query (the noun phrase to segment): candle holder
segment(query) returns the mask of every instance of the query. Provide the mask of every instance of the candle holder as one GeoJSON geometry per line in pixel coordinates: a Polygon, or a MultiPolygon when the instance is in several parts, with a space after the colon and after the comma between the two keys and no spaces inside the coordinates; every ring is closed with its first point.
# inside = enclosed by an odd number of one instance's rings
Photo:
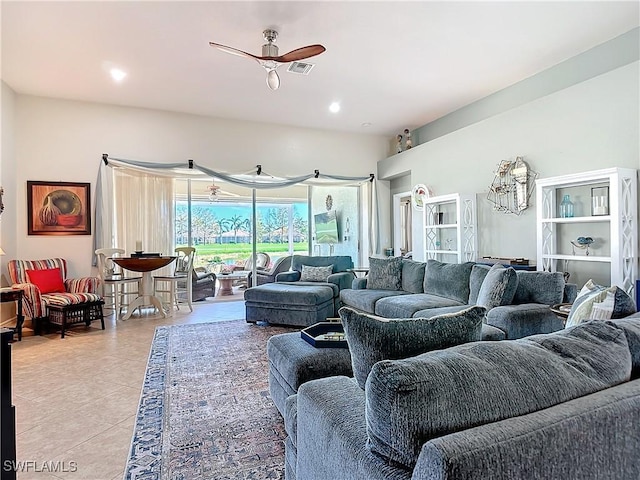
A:
{"type": "Polygon", "coordinates": [[[606,186],[602,187],[595,187],[591,188],[591,216],[600,216],[609,215],[609,187],[606,186]]]}

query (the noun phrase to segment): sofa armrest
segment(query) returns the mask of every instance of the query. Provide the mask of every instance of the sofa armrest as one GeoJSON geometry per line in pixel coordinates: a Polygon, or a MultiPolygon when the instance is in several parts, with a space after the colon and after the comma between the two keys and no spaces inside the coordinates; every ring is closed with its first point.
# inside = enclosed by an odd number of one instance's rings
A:
{"type": "Polygon", "coordinates": [[[332,283],[337,285],[339,290],[352,288],[351,287],[352,282],[355,276],[352,272],[338,272],[328,276],[327,281],[328,283],[332,283]]]}
{"type": "Polygon", "coordinates": [[[577,479],[616,478],[640,478],[640,463],[628,452],[636,452],[640,447],[640,438],[628,426],[640,423],[640,381],[629,382],[529,414],[483,425],[436,438],[424,444],[411,478],[417,480],[456,478],[491,479],[495,480],[565,478],[577,479]]]}
{"type": "Polygon", "coordinates": [[[367,288],[367,280],[366,276],[361,278],[357,278],[353,279],[351,287],[351,289],[358,290],[367,288]]]}
{"type": "Polygon", "coordinates": [[[98,293],[99,279],[98,277],[81,277],[79,278],[65,279],[65,288],[67,292],[72,293],[98,293]]]}
{"type": "Polygon", "coordinates": [[[290,271],[288,272],[282,272],[276,275],[276,282],[292,282],[299,281],[300,279],[301,273],[297,271],[290,271]]]}
{"type": "Polygon", "coordinates": [[[23,301],[24,313],[27,317],[34,318],[39,318],[45,316],[46,312],[46,307],[42,301],[40,290],[35,284],[29,283],[20,283],[18,284],[13,284],[11,288],[23,290],[24,299],[23,301]]]}
{"type": "Polygon", "coordinates": [[[560,330],[564,328],[564,320],[553,313],[548,305],[533,303],[528,304],[510,305],[495,307],[488,311],[487,316],[487,324],[491,325],[500,329],[506,333],[506,338],[511,340],[536,334],[549,333],[560,330]]]}

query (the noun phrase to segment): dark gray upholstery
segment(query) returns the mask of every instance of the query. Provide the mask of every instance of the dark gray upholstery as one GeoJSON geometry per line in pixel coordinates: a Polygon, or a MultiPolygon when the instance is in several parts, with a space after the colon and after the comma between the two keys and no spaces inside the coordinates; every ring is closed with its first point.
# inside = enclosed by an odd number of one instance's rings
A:
{"type": "Polygon", "coordinates": [[[499,264],[494,264],[486,275],[482,283],[475,304],[484,306],[488,309],[498,306],[511,304],[518,284],[518,279],[515,271],[512,267],[506,268],[499,264]]]}
{"type": "Polygon", "coordinates": [[[473,262],[467,262],[459,264],[449,263],[445,263],[429,259],[427,263],[425,271],[424,292],[430,294],[441,296],[455,300],[463,304],[467,304],[469,299],[469,281],[472,268],[474,264],[473,262]]]}
{"type": "Polygon", "coordinates": [[[272,336],[267,343],[267,354],[269,361],[269,385],[271,397],[279,411],[284,415],[286,398],[297,392],[300,385],[310,380],[333,375],[351,375],[352,371],[350,354],[348,349],[340,348],[315,348],[301,338],[300,331],[272,336]]]}
{"type": "Polygon", "coordinates": [[[468,305],[449,298],[425,293],[426,294],[413,294],[383,298],[377,301],[375,305],[375,314],[379,316],[390,318],[411,318],[418,311],[432,308],[436,308],[458,306],[468,306],[468,305]]]}
{"type": "MultiPolygon", "coordinates": [[[[401,295],[405,295],[408,293],[402,291],[382,290],[373,290],[367,289],[357,290],[347,289],[340,292],[340,297],[343,303],[364,312],[374,314],[375,312],[375,306],[378,301],[379,300],[386,297],[392,297],[401,295]]],[[[367,280],[365,279],[355,279],[358,280],[367,280]]]]}
{"type": "Polygon", "coordinates": [[[640,313],[621,319],[611,320],[611,323],[617,327],[623,330],[626,336],[632,359],[632,378],[640,378],[640,313]]]}
{"type": "Polygon", "coordinates": [[[300,388],[298,396],[297,420],[297,480],[411,480],[411,471],[390,465],[367,448],[367,434],[364,414],[365,408],[365,395],[353,379],[342,376],[336,376],[304,383],[300,388]]]}
{"type": "Polygon", "coordinates": [[[402,258],[398,257],[379,258],[369,257],[370,270],[368,276],[367,289],[382,290],[392,290],[394,291],[401,290],[402,286],[401,276],[402,272],[402,258]]]}
{"type": "Polygon", "coordinates": [[[480,340],[482,321],[486,312],[485,307],[473,306],[459,312],[428,318],[410,318],[388,319],[361,313],[346,307],[341,308],[339,312],[351,354],[353,373],[359,385],[363,388],[373,365],[381,360],[406,358],[428,351],[480,340]]]}
{"type": "Polygon", "coordinates": [[[469,283],[470,292],[469,297],[469,304],[476,304],[478,295],[484,279],[489,271],[490,266],[482,264],[477,263],[473,265],[470,276],[469,283]]]}
{"type": "Polygon", "coordinates": [[[535,303],[530,304],[508,305],[496,307],[488,311],[487,316],[487,323],[502,330],[506,333],[507,339],[516,339],[536,334],[555,332],[564,328],[564,319],[558,316],[551,311],[547,305],[535,303]]]}
{"type": "MultiPolygon", "coordinates": [[[[402,273],[410,275],[402,280],[403,290],[396,291],[366,289],[371,276],[353,279],[351,289],[341,290],[342,305],[387,318],[428,317],[460,310],[466,306],[478,304],[478,297],[484,284],[481,301],[489,303],[486,323],[503,331],[505,335],[498,335],[494,329],[484,328],[483,339],[494,340],[500,338],[515,339],[530,335],[557,331],[564,328],[564,320],[549,310],[552,303],[573,302],[578,288],[575,284],[566,284],[561,273],[515,271],[509,268],[498,272],[507,277],[507,283],[484,282],[492,267],[470,262],[463,264],[449,264],[430,260],[426,263],[423,286],[427,288],[424,293],[412,293],[404,288],[416,289],[417,278],[422,274],[420,263],[404,259],[402,273]],[[546,302],[520,303],[524,298],[535,299],[546,302]],[[468,294],[468,302],[459,300],[468,294]],[[534,288],[543,290],[535,293],[534,288]],[[517,292],[520,298],[516,301],[517,292]],[[393,292],[388,294],[379,292],[393,292]]],[[[494,266],[494,271],[504,267],[494,266]]]]}
{"type": "Polygon", "coordinates": [[[260,321],[275,324],[301,326],[308,326],[335,316],[335,310],[334,291],[332,285],[321,283],[314,283],[310,285],[292,285],[284,283],[271,283],[246,289],[244,293],[246,316],[246,321],[254,323],[260,321]]]}
{"type": "Polygon", "coordinates": [[[294,255],[292,259],[292,270],[299,272],[302,272],[302,265],[313,266],[326,266],[333,265],[333,273],[344,272],[353,267],[353,262],[351,256],[310,256],[294,255]]]}
{"type": "MultiPolygon", "coordinates": [[[[628,480],[640,478],[640,463],[637,458],[640,447],[640,436],[632,426],[640,425],[640,380],[636,380],[530,414],[480,426],[431,440],[423,446],[414,471],[413,480],[476,480],[480,479],[503,480],[525,479],[592,480],[628,480]]],[[[374,480],[381,477],[369,477],[374,480]]]]}
{"type": "Polygon", "coordinates": [[[516,273],[518,277],[518,283],[512,304],[524,304],[533,303],[544,304],[549,306],[563,302],[565,282],[564,277],[562,272],[551,272],[537,271],[533,272],[518,270],[516,273]]]}
{"type": "Polygon", "coordinates": [[[403,259],[402,262],[402,273],[401,271],[402,290],[409,293],[424,293],[424,279],[426,264],[427,263],[414,261],[409,259],[403,259]]]}
{"type": "Polygon", "coordinates": [[[631,357],[624,331],[604,322],[595,321],[548,335],[538,335],[510,342],[477,342],[431,352],[403,360],[383,360],[373,365],[366,384],[367,407],[366,414],[370,449],[390,461],[413,468],[424,443],[430,439],[475,426],[526,414],[593,393],[629,380],[631,369],[631,357]],[[445,408],[449,404],[458,408],[445,408]]]}

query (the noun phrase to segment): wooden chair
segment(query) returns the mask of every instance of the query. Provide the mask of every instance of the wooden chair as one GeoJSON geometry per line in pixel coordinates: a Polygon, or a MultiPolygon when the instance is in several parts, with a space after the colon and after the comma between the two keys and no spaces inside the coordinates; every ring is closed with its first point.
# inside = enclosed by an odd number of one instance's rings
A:
{"type": "Polygon", "coordinates": [[[175,263],[175,269],[173,275],[163,276],[154,276],[154,286],[156,294],[168,294],[167,309],[168,313],[172,316],[174,303],[179,311],[179,303],[187,302],[189,309],[193,312],[192,299],[193,265],[196,252],[195,248],[191,247],[179,247],[175,249],[177,256],[175,263]]]}
{"type": "Polygon", "coordinates": [[[137,297],[141,276],[129,277],[125,275],[121,268],[111,259],[125,254],[125,250],[116,248],[105,248],[94,251],[97,257],[98,274],[100,281],[100,292],[105,301],[105,307],[115,312],[117,320],[121,317],[123,308],[128,308],[129,303],[126,298],[129,296],[137,297]]]}

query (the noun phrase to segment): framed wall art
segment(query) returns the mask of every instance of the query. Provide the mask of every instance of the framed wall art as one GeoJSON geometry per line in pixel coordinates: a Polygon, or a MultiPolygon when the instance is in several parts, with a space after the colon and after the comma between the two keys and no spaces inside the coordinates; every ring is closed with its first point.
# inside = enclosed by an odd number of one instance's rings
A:
{"type": "Polygon", "coordinates": [[[27,201],[28,235],[91,235],[90,183],[55,182],[37,181],[27,181],[27,201]]]}

